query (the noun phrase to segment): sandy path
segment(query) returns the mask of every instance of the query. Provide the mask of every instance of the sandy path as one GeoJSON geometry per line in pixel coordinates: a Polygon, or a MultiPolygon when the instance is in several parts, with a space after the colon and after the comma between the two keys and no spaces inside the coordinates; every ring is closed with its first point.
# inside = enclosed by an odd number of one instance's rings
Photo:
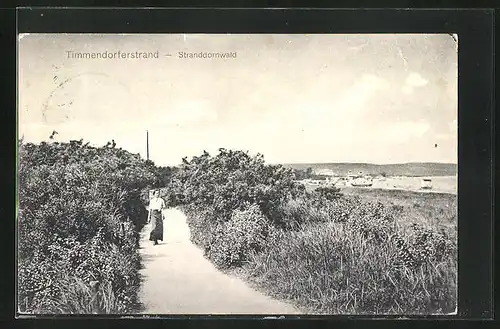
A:
{"type": "Polygon", "coordinates": [[[239,279],[222,273],[203,257],[202,251],[192,244],[189,239],[189,230],[183,213],[175,209],[170,209],[165,212],[166,218],[164,224],[164,241],[155,247],[148,239],[150,228],[148,224],[141,233],[141,255],[143,260],[144,268],[141,272],[144,281],[141,290],[140,297],[145,308],[144,313],[149,314],[274,314],[296,314],[300,312],[292,306],[272,299],[256,291],[239,279]]]}

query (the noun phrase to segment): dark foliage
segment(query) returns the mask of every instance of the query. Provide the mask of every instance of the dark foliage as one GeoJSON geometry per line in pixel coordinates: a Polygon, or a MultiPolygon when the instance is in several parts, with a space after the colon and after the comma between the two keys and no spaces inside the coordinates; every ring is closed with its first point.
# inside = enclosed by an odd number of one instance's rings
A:
{"type": "Polygon", "coordinates": [[[38,145],[21,142],[19,146],[19,214],[18,221],[19,249],[19,307],[22,312],[46,313],[91,312],[127,312],[137,303],[138,271],[140,264],[138,253],[138,233],[147,218],[141,194],[144,189],[160,184],[154,164],[146,162],[136,155],[109,145],[100,148],[92,147],[80,141],[72,141],[68,143],[42,143],[38,145]],[[92,298],[100,300],[90,308],[92,298]]]}

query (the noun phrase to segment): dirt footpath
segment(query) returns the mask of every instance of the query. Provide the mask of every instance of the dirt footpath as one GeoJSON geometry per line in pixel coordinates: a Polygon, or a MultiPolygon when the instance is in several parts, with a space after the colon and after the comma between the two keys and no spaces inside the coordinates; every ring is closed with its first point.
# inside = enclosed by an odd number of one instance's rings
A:
{"type": "Polygon", "coordinates": [[[184,214],[176,209],[168,209],[165,213],[166,218],[164,222],[164,241],[155,247],[148,239],[151,225],[147,225],[141,233],[141,252],[144,268],[141,272],[144,281],[141,288],[140,297],[145,309],[143,313],[148,314],[269,314],[276,315],[297,314],[301,313],[291,305],[270,298],[251,288],[238,278],[221,273],[207,260],[203,256],[202,251],[192,244],[189,239],[189,231],[184,214]]]}

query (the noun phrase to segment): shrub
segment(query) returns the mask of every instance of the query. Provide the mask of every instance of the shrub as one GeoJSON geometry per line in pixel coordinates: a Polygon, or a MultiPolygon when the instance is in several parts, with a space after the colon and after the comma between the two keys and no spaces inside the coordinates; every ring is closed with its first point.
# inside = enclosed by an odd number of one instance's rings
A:
{"type": "Polygon", "coordinates": [[[190,160],[185,159],[170,183],[167,193],[167,199],[171,205],[182,205],[187,215],[191,233],[191,240],[203,249],[206,255],[220,267],[238,266],[245,261],[249,251],[259,249],[255,234],[269,225],[284,226],[288,225],[280,209],[281,205],[290,198],[304,194],[304,188],[294,182],[295,177],[293,171],[282,166],[265,164],[262,154],[251,157],[247,152],[220,149],[218,155],[210,156],[207,152],[190,160]]]}
{"type": "Polygon", "coordinates": [[[360,207],[361,201],[359,198],[347,195],[336,195],[335,198],[329,199],[325,198],[321,193],[309,193],[302,196],[289,200],[280,207],[280,211],[282,214],[284,224],[284,228],[295,230],[301,229],[304,224],[323,222],[342,222],[346,221],[350,218],[356,217],[355,210],[360,207]]]}
{"type": "Polygon", "coordinates": [[[65,143],[20,144],[19,153],[19,211],[18,236],[20,241],[18,251],[18,299],[20,312],[47,313],[87,313],[92,311],[87,307],[97,298],[101,301],[93,306],[101,312],[120,313],[131,311],[137,303],[138,272],[140,261],[137,249],[140,230],[147,217],[140,191],[158,183],[154,166],[123,150],[110,147],[96,148],[85,145],[80,141],[65,143]],[[99,282],[99,287],[92,286],[92,282],[99,282]]]}
{"type": "Polygon", "coordinates": [[[190,238],[192,242],[202,248],[206,255],[210,250],[213,237],[215,235],[219,225],[224,221],[216,217],[218,216],[211,208],[199,209],[195,207],[187,205],[183,205],[182,208],[187,217],[187,221],[190,229],[190,238]]]}
{"type": "Polygon", "coordinates": [[[334,186],[329,187],[323,186],[325,187],[319,187],[313,191],[313,195],[314,194],[318,195],[316,199],[331,201],[336,199],[340,197],[341,195],[340,190],[339,188],[334,186]]]}
{"type": "Polygon", "coordinates": [[[281,204],[290,197],[303,193],[303,186],[296,183],[293,171],[280,165],[266,165],[262,155],[251,156],[246,152],[220,149],[218,155],[210,156],[206,151],[202,156],[194,157],[189,161],[185,159],[174,180],[171,187],[171,194],[182,194],[182,202],[196,206],[200,209],[211,207],[222,218],[229,220],[234,209],[243,209],[248,204],[257,204],[265,216],[279,224],[281,219],[281,214],[278,209],[281,204]]]}
{"type": "Polygon", "coordinates": [[[307,193],[302,186],[294,183],[295,173],[279,166],[265,165],[262,156],[250,157],[246,152],[221,150],[215,158],[206,153],[189,161],[185,159],[170,184],[168,193],[172,204],[181,205],[187,216],[193,242],[203,248],[206,256],[220,268],[241,267],[250,279],[275,296],[293,301],[315,312],[350,314],[414,314],[451,312],[455,309],[456,291],[456,226],[441,226],[439,220],[445,216],[447,224],[453,223],[457,211],[446,203],[447,211],[438,212],[434,209],[417,209],[407,201],[415,195],[407,195],[396,203],[379,200],[396,200],[393,193],[378,193],[377,197],[344,195],[335,187],[323,187],[307,193]]]}
{"type": "Polygon", "coordinates": [[[264,248],[269,228],[269,222],[264,216],[257,205],[249,205],[245,210],[235,210],[230,220],[225,222],[217,227],[211,235],[210,247],[208,250],[207,256],[220,268],[227,268],[241,265],[248,260],[249,255],[254,252],[258,252],[264,248]]]}
{"type": "Polygon", "coordinates": [[[450,233],[443,229],[439,231],[415,223],[410,226],[412,231],[403,233],[399,232],[393,236],[393,243],[397,250],[397,255],[396,259],[397,265],[404,266],[411,268],[415,268],[424,263],[432,263],[436,264],[450,260],[456,260],[457,254],[456,236],[452,236],[450,233]]]}

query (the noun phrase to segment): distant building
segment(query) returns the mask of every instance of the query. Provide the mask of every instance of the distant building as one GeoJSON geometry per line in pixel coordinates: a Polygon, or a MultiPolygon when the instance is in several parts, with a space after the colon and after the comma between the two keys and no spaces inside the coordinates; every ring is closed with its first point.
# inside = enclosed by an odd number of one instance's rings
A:
{"type": "Polygon", "coordinates": [[[326,169],[319,169],[315,171],[316,176],[317,175],[326,176],[333,176],[336,174],[333,171],[333,170],[325,168],[326,169]]]}
{"type": "Polygon", "coordinates": [[[421,189],[432,189],[432,179],[428,178],[423,178],[421,181],[421,189]]]}
{"type": "Polygon", "coordinates": [[[357,178],[353,179],[350,183],[351,186],[358,187],[371,187],[373,184],[373,180],[372,178],[368,176],[364,177],[361,175],[360,174],[357,178]]]}

